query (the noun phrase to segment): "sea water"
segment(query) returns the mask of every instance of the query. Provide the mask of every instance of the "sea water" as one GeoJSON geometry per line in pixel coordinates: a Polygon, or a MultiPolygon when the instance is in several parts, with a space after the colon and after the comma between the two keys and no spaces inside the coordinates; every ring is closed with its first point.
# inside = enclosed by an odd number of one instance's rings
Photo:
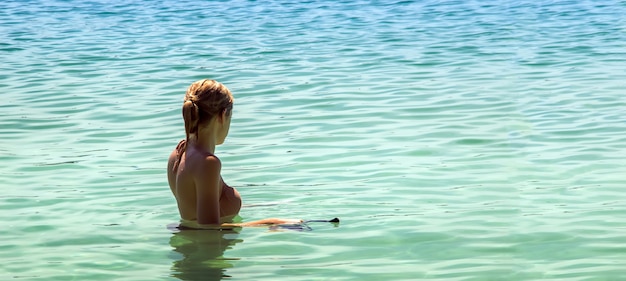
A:
{"type": "Polygon", "coordinates": [[[1,280],[622,280],[626,279],[626,22],[625,1],[195,1],[125,1],[3,0],[0,4],[0,265],[1,280]],[[239,190],[245,202],[239,218],[244,221],[272,217],[315,219],[341,218],[340,224],[310,223],[311,230],[248,228],[231,231],[174,231],[166,227],[180,219],[165,177],[166,158],[184,134],[181,113],[182,98],[190,82],[205,78],[217,79],[229,87],[237,98],[229,137],[216,153],[222,159],[224,180],[239,190]]]}

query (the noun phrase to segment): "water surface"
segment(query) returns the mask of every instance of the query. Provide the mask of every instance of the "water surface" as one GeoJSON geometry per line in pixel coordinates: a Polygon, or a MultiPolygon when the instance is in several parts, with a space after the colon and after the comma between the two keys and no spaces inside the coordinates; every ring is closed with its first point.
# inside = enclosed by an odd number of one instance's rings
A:
{"type": "Polygon", "coordinates": [[[330,1],[285,2],[281,1],[125,1],[5,1],[0,4],[0,160],[1,207],[0,278],[14,280],[440,280],[619,280],[626,276],[626,198],[624,191],[626,55],[626,6],[620,1],[360,1],[345,3],[330,1]],[[180,112],[184,91],[191,82],[204,78],[218,79],[232,90],[236,99],[231,134],[219,151],[225,180],[239,189],[246,205],[240,214],[243,220],[279,217],[318,219],[342,218],[340,225],[311,223],[312,231],[273,231],[251,227],[234,232],[173,232],[165,227],[178,219],[175,203],[166,184],[165,169],[167,156],[184,134],[180,112]]]}

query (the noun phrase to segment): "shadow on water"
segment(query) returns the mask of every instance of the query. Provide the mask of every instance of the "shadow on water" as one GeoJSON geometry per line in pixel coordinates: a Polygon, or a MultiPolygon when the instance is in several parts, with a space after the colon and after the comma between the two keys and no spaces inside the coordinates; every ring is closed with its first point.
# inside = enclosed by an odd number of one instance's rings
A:
{"type": "Polygon", "coordinates": [[[182,280],[218,280],[227,279],[232,277],[226,274],[226,269],[233,267],[228,258],[223,257],[224,252],[243,240],[238,238],[239,232],[236,230],[220,231],[204,230],[183,230],[173,234],[169,242],[173,249],[173,253],[172,276],[182,280]]]}

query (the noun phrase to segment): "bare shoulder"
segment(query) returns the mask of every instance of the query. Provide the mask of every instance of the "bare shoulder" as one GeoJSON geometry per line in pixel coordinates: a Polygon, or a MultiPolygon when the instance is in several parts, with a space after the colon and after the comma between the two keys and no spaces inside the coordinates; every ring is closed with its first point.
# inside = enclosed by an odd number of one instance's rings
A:
{"type": "Polygon", "coordinates": [[[183,143],[183,141],[182,141],[176,146],[178,147],[174,148],[170,155],[168,159],[168,165],[167,169],[168,173],[175,173],[175,169],[176,170],[179,163],[176,163],[180,160],[181,147],[183,143]]]}
{"type": "Polygon", "coordinates": [[[212,154],[195,150],[196,149],[189,149],[185,158],[187,163],[186,164],[187,168],[194,171],[194,173],[198,172],[202,174],[208,172],[215,171],[219,172],[221,168],[221,162],[219,158],[212,154]]]}
{"type": "Polygon", "coordinates": [[[168,183],[172,191],[176,194],[175,192],[176,188],[176,179],[178,171],[179,165],[180,165],[179,160],[180,159],[178,147],[171,152],[171,153],[168,160],[167,169],[167,173],[168,183]]]}
{"type": "Polygon", "coordinates": [[[202,155],[201,159],[197,159],[201,161],[198,161],[198,165],[202,170],[209,171],[218,171],[218,173],[221,169],[221,162],[219,158],[214,155],[210,154],[205,154],[207,155],[202,155]]]}
{"type": "Polygon", "coordinates": [[[178,153],[177,149],[174,149],[171,153],[168,160],[168,171],[171,170],[171,169],[176,161],[178,160],[178,153]]]}
{"type": "Polygon", "coordinates": [[[174,166],[179,159],[182,152],[182,148],[185,142],[185,140],[181,140],[176,147],[177,148],[174,148],[169,157],[168,162],[168,171],[170,171],[174,166]]]}

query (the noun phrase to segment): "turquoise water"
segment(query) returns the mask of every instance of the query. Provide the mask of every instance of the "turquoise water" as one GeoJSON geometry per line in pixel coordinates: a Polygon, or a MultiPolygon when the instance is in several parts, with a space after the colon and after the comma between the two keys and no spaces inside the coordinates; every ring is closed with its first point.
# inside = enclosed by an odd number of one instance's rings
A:
{"type": "Polygon", "coordinates": [[[626,96],[626,4],[622,1],[359,1],[344,3],[334,1],[46,1],[0,1],[0,186],[0,265],[0,280],[328,280],[626,280],[626,161],[626,96]],[[236,232],[173,232],[165,227],[178,221],[176,206],[165,181],[166,157],[184,135],[180,110],[184,91],[192,81],[211,77],[225,83],[236,96],[235,110],[229,138],[217,151],[223,162],[223,177],[244,196],[243,220],[277,217],[317,219],[341,218],[340,225],[314,223],[308,232],[246,228],[236,232]]]}

